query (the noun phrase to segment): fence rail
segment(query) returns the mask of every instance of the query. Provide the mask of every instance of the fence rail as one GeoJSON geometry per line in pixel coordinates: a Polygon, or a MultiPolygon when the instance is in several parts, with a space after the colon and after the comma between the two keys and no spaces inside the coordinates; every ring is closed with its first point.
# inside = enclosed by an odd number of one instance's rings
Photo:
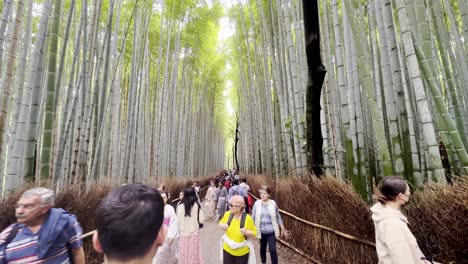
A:
{"type": "MultiPolygon", "coordinates": [[[[327,231],[335,234],[338,236],[369,246],[375,248],[375,243],[364,239],[359,238],[354,236],[326,226],[308,221],[297,216],[285,210],[279,209],[279,212],[307,225],[327,231]]],[[[295,247],[289,243],[281,239],[277,240],[283,245],[294,251],[314,263],[319,264],[323,264],[314,258],[303,251],[295,247]]],[[[97,231],[93,230],[83,235],[82,238],[83,239],[90,237],[97,231]]],[[[210,186],[204,186],[200,191],[200,193],[208,188],[210,186]]],[[[258,200],[260,199],[250,192],[250,194],[254,199],[258,200]]],[[[181,199],[177,198],[170,202],[175,202],[181,199]]]]}
{"type": "MultiPolygon", "coordinates": [[[[326,226],[308,221],[297,216],[291,213],[281,209],[279,209],[279,212],[307,225],[327,231],[335,234],[341,237],[375,248],[375,243],[364,239],[358,238],[354,236],[334,229],[326,226]]],[[[322,264],[322,263],[303,251],[299,249],[287,242],[283,240],[278,238],[278,241],[282,244],[287,247],[316,264],[322,264]]],[[[250,192],[249,193],[254,199],[258,200],[260,199],[250,192]]]]}

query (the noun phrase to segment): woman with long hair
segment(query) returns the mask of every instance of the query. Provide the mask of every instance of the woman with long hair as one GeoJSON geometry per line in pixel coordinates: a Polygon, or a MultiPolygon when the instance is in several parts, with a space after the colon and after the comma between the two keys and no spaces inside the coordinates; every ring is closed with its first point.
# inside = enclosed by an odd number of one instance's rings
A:
{"type": "Polygon", "coordinates": [[[383,178],[378,186],[377,203],[371,207],[372,217],[375,226],[376,246],[379,264],[412,264],[435,263],[427,260],[419,248],[416,239],[408,227],[408,221],[400,209],[410,201],[411,194],[409,186],[401,177],[393,176],[383,178]]]}
{"type": "Polygon", "coordinates": [[[199,235],[200,224],[203,224],[205,220],[205,216],[198,201],[198,197],[194,188],[190,187],[184,190],[184,196],[182,202],[177,209],[177,217],[179,225],[180,236],[179,240],[178,261],[179,264],[199,264],[203,263],[202,258],[201,250],[200,233],[199,235]]]}
{"type": "Polygon", "coordinates": [[[164,215],[163,224],[167,229],[166,237],[164,242],[162,246],[158,248],[156,255],[153,260],[153,264],[173,263],[173,259],[175,259],[176,255],[176,249],[177,241],[179,234],[179,230],[177,216],[173,207],[168,204],[169,194],[163,190],[161,193],[165,206],[164,207],[164,215]]]}
{"type": "Polygon", "coordinates": [[[253,207],[252,214],[253,219],[258,230],[257,237],[260,238],[260,254],[262,263],[266,263],[266,248],[268,244],[272,264],[278,264],[278,257],[276,247],[276,239],[282,236],[287,239],[289,238],[290,234],[285,228],[276,203],[274,200],[270,199],[271,191],[267,186],[262,186],[259,190],[261,199],[256,201],[253,207]]]}

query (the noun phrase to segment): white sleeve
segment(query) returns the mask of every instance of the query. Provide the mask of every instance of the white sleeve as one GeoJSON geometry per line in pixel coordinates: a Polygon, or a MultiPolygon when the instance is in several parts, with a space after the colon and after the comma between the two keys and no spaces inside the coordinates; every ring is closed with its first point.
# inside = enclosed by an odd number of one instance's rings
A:
{"type": "Polygon", "coordinates": [[[175,238],[179,237],[179,232],[178,221],[177,216],[174,209],[173,209],[171,205],[168,212],[168,216],[170,217],[170,223],[168,227],[167,233],[167,237],[170,238],[175,238]]]}

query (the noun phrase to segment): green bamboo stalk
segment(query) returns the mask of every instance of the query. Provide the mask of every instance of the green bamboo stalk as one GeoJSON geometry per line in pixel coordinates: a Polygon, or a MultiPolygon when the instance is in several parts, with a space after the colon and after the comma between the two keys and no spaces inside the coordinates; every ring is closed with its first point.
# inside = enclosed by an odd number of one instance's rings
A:
{"type": "Polygon", "coordinates": [[[409,70],[408,72],[414,91],[417,108],[421,122],[421,126],[423,133],[423,138],[428,159],[426,160],[429,170],[433,173],[433,177],[429,177],[430,181],[434,180],[441,183],[445,183],[446,182],[444,170],[442,166],[438,145],[435,133],[435,129],[432,115],[430,110],[428,101],[420,71],[419,65],[414,48],[414,43],[411,34],[406,7],[403,0],[396,0],[398,18],[400,27],[404,53],[409,70]]]}
{"type": "MultiPolygon", "coordinates": [[[[436,110],[441,117],[448,129],[448,133],[451,140],[454,146],[459,159],[461,164],[461,168],[464,174],[468,174],[468,154],[454,123],[446,108],[444,99],[440,92],[440,88],[437,87],[435,83],[428,82],[429,87],[436,105],[436,110]]],[[[419,61],[422,67],[422,70],[425,75],[429,75],[431,70],[429,63],[424,58],[424,54],[419,46],[415,45],[416,54],[420,59],[419,61]]]]}

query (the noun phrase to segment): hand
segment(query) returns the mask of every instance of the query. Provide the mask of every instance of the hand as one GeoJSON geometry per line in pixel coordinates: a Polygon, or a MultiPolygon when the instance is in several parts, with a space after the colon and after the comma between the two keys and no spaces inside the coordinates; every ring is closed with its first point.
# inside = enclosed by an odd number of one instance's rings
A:
{"type": "Polygon", "coordinates": [[[249,232],[250,231],[244,228],[242,228],[241,230],[240,228],[240,232],[245,236],[248,236],[249,232]]]}
{"type": "Polygon", "coordinates": [[[228,226],[226,223],[220,223],[219,225],[221,228],[222,229],[225,231],[227,230],[228,226]]]}
{"type": "Polygon", "coordinates": [[[289,231],[285,229],[281,229],[281,236],[285,238],[287,241],[291,236],[289,231]]]}

